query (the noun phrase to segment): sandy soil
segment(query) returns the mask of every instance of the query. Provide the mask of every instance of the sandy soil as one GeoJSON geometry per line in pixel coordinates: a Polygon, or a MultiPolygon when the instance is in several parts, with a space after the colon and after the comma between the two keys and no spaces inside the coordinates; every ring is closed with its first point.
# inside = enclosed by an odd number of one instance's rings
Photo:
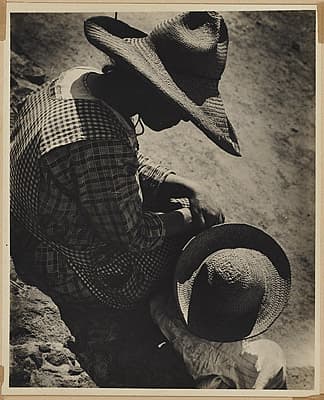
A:
{"type": "MultiPolygon", "coordinates": [[[[231,40],[227,65],[220,88],[227,112],[239,135],[243,157],[236,158],[226,154],[217,148],[190,123],[182,123],[166,132],[157,134],[147,129],[141,140],[142,151],[154,159],[159,160],[179,173],[203,182],[214,192],[224,210],[228,222],[245,222],[262,227],[276,238],[286,250],[292,269],[292,290],[289,304],[279,319],[264,336],[275,339],[285,349],[289,371],[290,389],[311,388],[313,384],[314,344],[314,154],[315,147],[314,132],[314,17],[311,12],[261,12],[223,13],[227,23],[231,40]]],[[[38,65],[48,78],[55,77],[61,70],[78,65],[90,65],[100,68],[105,57],[89,45],[83,35],[83,20],[89,14],[35,15],[18,14],[12,17],[12,49],[38,65]]],[[[118,17],[146,31],[161,20],[174,14],[125,13],[118,17]]],[[[13,304],[19,303],[19,293],[15,291],[12,298],[13,304]]],[[[21,313],[26,300],[11,313],[21,313]]],[[[114,385],[104,379],[95,381],[100,385],[114,385]]]]}

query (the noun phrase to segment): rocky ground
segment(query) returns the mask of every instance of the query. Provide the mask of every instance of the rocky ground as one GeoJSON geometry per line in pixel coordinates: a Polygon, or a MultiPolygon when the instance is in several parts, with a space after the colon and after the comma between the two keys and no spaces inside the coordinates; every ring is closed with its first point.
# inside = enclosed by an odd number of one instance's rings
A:
{"type": "Polygon", "coordinates": [[[81,367],[74,354],[70,349],[75,340],[62,320],[58,309],[52,301],[35,287],[24,285],[13,273],[11,279],[11,328],[10,332],[11,344],[11,355],[10,386],[17,387],[96,387],[95,383],[81,367]]]}
{"type": "MultiPolygon", "coordinates": [[[[227,67],[222,83],[221,90],[228,113],[239,134],[243,155],[241,160],[222,154],[190,124],[182,124],[163,134],[150,134],[149,128],[141,140],[142,151],[183,174],[208,184],[218,197],[229,221],[247,222],[264,228],[284,246],[292,266],[292,292],[289,304],[280,318],[265,336],[277,340],[286,351],[288,370],[288,384],[290,389],[312,389],[314,374],[314,150],[314,17],[309,13],[274,12],[260,13],[251,12],[243,13],[223,13],[228,24],[231,41],[227,67]]],[[[192,381],[168,345],[159,346],[163,338],[142,309],[121,315],[101,309],[94,310],[76,309],[54,304],[52,300],[35,288],[24,284],[16,275],[11,265],[11,307],[10,322],[11,360],[10,386],[83,387],[192,387],[192,381]]],[[[11,103],[13,114],[19,100],[47,79],[55,76],[63,69],[77,65],[101,65],[104,58],[86,43],[82,33],[82,24],[85,14],[63,14],[59,17],[54,14],[20,14],[12,17],[11,103]]],[[[154,24],[172,13],[127,13],[119,17],[148,32],[154,24]]]]}

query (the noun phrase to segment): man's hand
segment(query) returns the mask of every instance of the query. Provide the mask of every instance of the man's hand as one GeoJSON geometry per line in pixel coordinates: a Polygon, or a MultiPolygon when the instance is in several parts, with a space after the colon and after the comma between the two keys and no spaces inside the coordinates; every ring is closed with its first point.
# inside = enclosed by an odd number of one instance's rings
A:
{"type": "Polygon", "coordinates": [[[166,213],[159,213],[160,218],[163,222],[166,232],[166,237],[172,237],[177,235],[181,235],[188,234],[192,229],[192,211],[188,208],[182,208],[166,213]]]}
{"type": "Polygon", "coordinates": [[[189,197],[190,203],[190,207],[192,215],[194,228],[201,231],[210,227],[217,224],[224,223],[225,219],[225,216],[213,197],[207,191],[202,188],[197,187],[193,193],[192,197],[189,197]]]}
{"type": "Polygon", "coordinates": [[[174,174],[167,175],[165,182],[160,187],[160,196],[165,199],[187,197],[190,202],[190,209],[192,214],[194,231],[195,230],[199,232],[208,228],[216,224],[222,223],[225,221],[225,217],[221,209],[218,205],[215,199],[205,187],[190,180],[174,174]]]}

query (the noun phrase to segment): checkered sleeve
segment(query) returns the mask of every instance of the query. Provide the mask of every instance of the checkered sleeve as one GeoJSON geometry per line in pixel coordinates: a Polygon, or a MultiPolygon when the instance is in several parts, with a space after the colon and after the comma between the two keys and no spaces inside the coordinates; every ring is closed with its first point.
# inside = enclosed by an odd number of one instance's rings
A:
{"type": "Polygon", "coordinates": [[[138,152],[137,156],[139,164],[139,168],[138,168],[141,186],[145,195],[149,194],[151,198],[157,195],[158,189],[163,182],[169,174],[175,174],[175,172],[154,162],[149,158],[143,155],[142,153],[138,152]]]}
{"type": "Polygon", "coordinates": [[[161,244],[165,236],[165,228],[158,214],[151,212],[144,212],[138,174],[138,160],[133,150],[122,141],[111,139],[107,141],[94,141],[84,142],[79,146],[76,161],[75,175],[80,183],[80,197],[81,203],[87,210],[97,230],[104,241],[115,241],[134,250],[146,250],[151,249],[161,244]]]}
{"type": "MultiPolygon", "coordinates": [[[[76,142],[64,147],[69,147],[70,162],[68,171],[77,189],[77,202],[90,223],[89,229],[93,229],[103,242],[131,250],[146,250],[154,248],[162,243],[165,236],[165,229],[162,221],[157,213],[143,211],[141,193],[138,175],[138,162],[135,151],[118,139],[111,138],[107,140],[89,140],[76,142]]],[[[64,171],[59,171],[57,164],[53,161],[59,177],[64,175],[64,171]]]]}

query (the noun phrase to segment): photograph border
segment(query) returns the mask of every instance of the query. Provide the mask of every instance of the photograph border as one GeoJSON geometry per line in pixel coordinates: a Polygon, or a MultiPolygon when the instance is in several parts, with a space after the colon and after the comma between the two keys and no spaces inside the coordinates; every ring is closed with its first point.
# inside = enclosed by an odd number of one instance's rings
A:
{"type": "Polygon", "coordinates": [[[175,399],[179,397],[192,399],[210,397],[243,398],[257,398],[290,399],[295,397],[304,398],[317,398],[324,399],[324,353],[321,349],[324,338],[324,318],[323,314],[324,306],[324,300],[323,285],[323,259],[324,244],[322,239],[324,226],[323,211],[323,198],[324,176],[323,172],[324,141],[322,137],[324,133],[324,27],[324,1],[319,2],[303,1],[289,1],[281,2],[256,0],[247,2],[230,1],[196,2],[179,1],[155,3],[147,1],[92,1],[88,0],[74,1],[9,1],[1,0],[0,7],[0,127],[2,155],[0,159],[1,198],[0,202],[1,218],[0,232],[1,244],[1,281],[2,287],[1,294],[0,370],[1,398],[8,400],[22,399],[26,400],[39,398],[43,396],[52,399],[95,399],[99,400],[110,397],[118,397],[119,399],[150,398],[163,399],[161,398],[175,399]],[[120,11],[144,10],[163,11],[161,10],[176,11],[184,8],[197,9],[210,9],[216,6],[222,11],[265,10],[278,10],[315,9],[317,14],[316,51],[316,172],[315,246],[315,292],[315,346],[315,385],[314,390],[294,390],[282,391],[268,390],[264,391],[250,390],[221,390],[191,389],[120,389],[100,388],[96,389],[72,388],[9,388],[9,352],[6,346],[9,342],[9,270],[8,266],[9,254],[8,234],[9,230],[9,181],[8,177],[9,155],[9,139],[8,135],[9,123],[9,97],[10,91],[8,78],[10,70],[10,12],[88,12],[91,6],[91,12],[96,11],[108,12],[115,11],[116,5],[120,11]]]}

